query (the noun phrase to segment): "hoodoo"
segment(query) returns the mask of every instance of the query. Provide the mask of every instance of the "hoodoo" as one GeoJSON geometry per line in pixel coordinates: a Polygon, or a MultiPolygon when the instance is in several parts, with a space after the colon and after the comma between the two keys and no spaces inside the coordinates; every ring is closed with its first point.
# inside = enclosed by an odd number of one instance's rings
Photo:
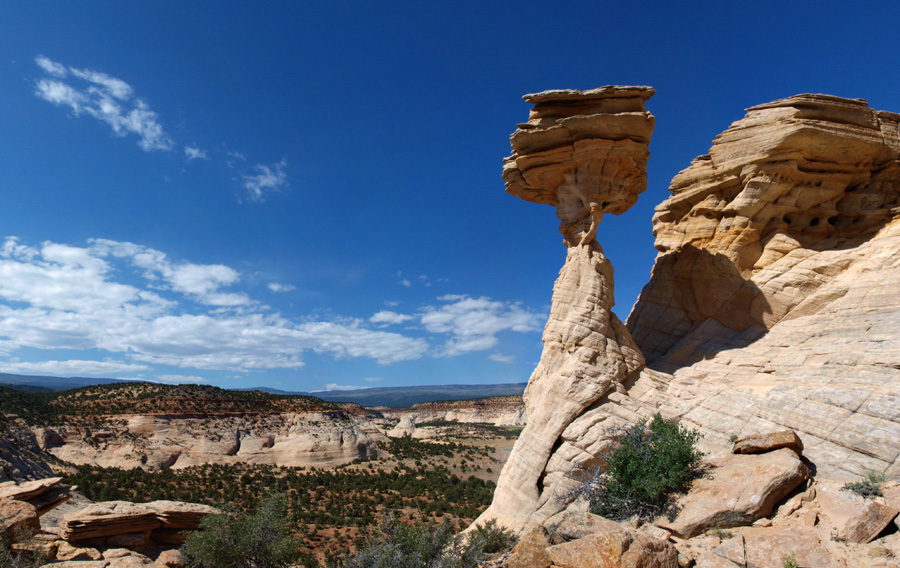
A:
{"type": "Polygon", "coordinates": [[[568,258],[554,286],[551,314],[543,334],[544,350],[524,395],[528,422],[502,472],[492,505],[477,522],[495,518],[510,528],[523,528],[557,512],[566,505],[558,497],[573,487],[569,477],[552,474],[562,463],[573,465],[572,456],[562,444],[567,428],[578,416],[616,390],[643,366],[644,360],[624,325],[613,313],[613,269],[594,236],[604,213],[621,214],[630,208],[647,185],[646,170],[654,117],[645,110],[645,103],[654,93],[653,88],[610,86],[586,91],[558,90],[524,96],[533,105],[528,122],[520,125],[510,138],[514,154],[505,160],[503,174],[508,192],[526,200],[555,206],[568,258]]]}

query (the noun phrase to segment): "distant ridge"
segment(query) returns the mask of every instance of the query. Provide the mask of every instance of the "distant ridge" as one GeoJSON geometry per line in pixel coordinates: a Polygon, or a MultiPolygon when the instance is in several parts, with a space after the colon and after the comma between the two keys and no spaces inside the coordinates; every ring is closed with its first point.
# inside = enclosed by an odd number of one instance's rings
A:
{"type": "MultiPolygon", "coordinates": [[[[327,402],[350,402],[369,407],[382,406],[397,408],[407,408],[417,403],[480,398],[499,396],[522,396],[527,382],[517,383],[478,385],[465,385],[461,384],[394,387],[380,387],[351,390],[340,390],[309,392],[301,391],[289,391],[266,387],[256,387],[231,390],[248,391],[257,391],[278,395],[299,395],[312,396],[327,402]]],[[[119,379],[20,375],[4,373],[0,373],[0,385],[32,392],[69,390],[88,386],[130,382],[119,379]]]]}
{"type": "Polygon", "coordinates": [[[39,376],[23,375],[0,373],[0,385],[4,385],[21,390],[26,390],[30,391],[43,390],[59,391],[72,389],[95,385],[119,383],[128,381],[117,379],[73,377],[39,376]]]}
{"type": "Polygon", "coordinates": [[[328,402],[353,402],[367,407],[382,406],[397,408],[407,408],[418,403],[451,400],[463,400],[499,396],[522,396],[527,383],[516,383],[481,385],[436,385],[397,387],[380,387],[345,390],[306,392],[285,391],[266,387],[256,387],[242,390],[257,390],[273,394],[299,394],[313,396],[328,402]]]}

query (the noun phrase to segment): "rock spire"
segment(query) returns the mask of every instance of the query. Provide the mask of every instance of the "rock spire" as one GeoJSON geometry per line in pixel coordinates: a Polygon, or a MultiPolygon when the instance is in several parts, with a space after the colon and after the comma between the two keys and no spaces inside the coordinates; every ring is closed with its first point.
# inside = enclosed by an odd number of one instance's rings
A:
{"type": "Polygon", "coordinates": [[[586,91],[557,90],[527,95],[523,99],[534,104],[527,123],[520,124],[510,138],[514,154],[505,160],[503,171],[507,192],[526,200],[555,206],[567,251],[567,259],[554,286],[551,314],[543,334],[544,351],[524,393],[527,423],[499,479],[493,503],[477,522],[495,518],[503,525],[519,530],[559,512],[567,504],[558,498],[572,488],[572,479],[552,472],[575,468],[574,457],[563,444],[573,420],[621,386],[643,366],[644,360],[626,328],[613,313],[613,269],[594,236],[604,213],[623,214],[647,187],[646,170],[654,117],[645,110],[645,103],[654,93],[653,88],[609,86],[586,91]]]}

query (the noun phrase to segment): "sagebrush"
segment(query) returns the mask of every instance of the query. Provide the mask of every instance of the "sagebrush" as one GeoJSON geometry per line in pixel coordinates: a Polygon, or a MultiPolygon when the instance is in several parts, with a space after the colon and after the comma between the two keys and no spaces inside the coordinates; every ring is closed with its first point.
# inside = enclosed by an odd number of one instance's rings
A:
{"type": "Polygon", "coordinates": [[[649,422],[645,421],[619,432],[615,449],[607,458],[605,471],[597,472],[586,484],[586,492],[592,512],[613,520],[622,520],[633,517],[648,519],[666,511],[669,507],[672,494],[685,490],[691,480],[698,476],[702,453],[695,447],[700,433],[688,429],[673,421],[666,421],[658,412],[649,422]]]}
{"type": "Polygon", "coordinates": [[[426,524],[402,525],[391,516],[387,516],[378,535],[370,539],[368,543],[342,565],[347,568],[476,568],[488,553],[500,552],[511,547],[516,539],[506,528],[498,528],[493,520],[478,527],[468,535],[454,534],[454,529],[448,522],[441,525],[426,524]]]}
{"type": "Polygon", "coordinates": [[[181,550],[186,559],[186,565],[192,568],[284,568],[293,564],[299,557],[298,543],[290,533],[289,519],[283,498],[278,495],[269,495],[263,499],[254,513],[247,516],[226,513],[210,515],[203,519],[199,530],[191,532],[181,550]]]}

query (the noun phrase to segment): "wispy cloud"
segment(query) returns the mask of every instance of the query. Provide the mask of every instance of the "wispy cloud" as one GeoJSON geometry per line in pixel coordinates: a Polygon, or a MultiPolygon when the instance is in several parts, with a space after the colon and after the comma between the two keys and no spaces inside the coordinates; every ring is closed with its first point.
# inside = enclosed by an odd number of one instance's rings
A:
{"type": "MultiPolygon", "coordinates": [[[[131,243],[94,239],[85,247],[48,242],[32,247],[8,237],[0,247],[0,351],[10,356],[22,348],[46,349],[97,350],[116,357],[100,362],[48,362],[43,372],[63,374],[109,374],[147,370],[149,365],[166,365],[182,368],[241,371],[303,367],[303,352],[311,351],[337,358],[369,358],[383,364],[419,359],[430,350],[427,340],[366,328],[360,320],[294,322],[279,315],[241,293],[225,290],[239,282],[241,274],[227,266],[172,261],[163,252],[131,243]],[[117,280],[129,277],[129,284],[117,280]]],[[[3,362],[9,372],[39,371],[33,364],[9,360],[3,362]]]]}
{"type": "Polygon", "coordinates": [[[126,82],[98,71],[69,67],[39,55],[34,61],[50,78],[37,79],[35,95],[55,105],[69,108],[76,116],[86,114],[107,124],[117,136],[138,135],[138,146],[147,151],[171,150],[175,145],[160,123],[157,115],[142,99],[134,97],[133,88],[126,82]]]}
{"type": "Polygon", "coordinates": [[[185,146],[184,151],[187,158],[192,161],[198,159],[209,160],[207,152],[197,147],[185,146]]]}
{"type": "Polygon", "coordinates": [[[441,356],[453,356],[473,351],[485,350],[494,348],[498,342],[497,334],[505,331],[530,332],[540,329],[542,318],[539,314],[523,308],[520,304],[497,301],[484,297],[475,298],[464,295],[447,295],[437,298],[445,304],[435,307],[424,307],[419,320],[428,332],[451,335],[444,346],[441,356]]]}
{"type": "Polygon", "coordinates": [[[296,287],[292,285],[283,284],[275,282],[270,282],[267,286],[270,291],[278,293],[287,292],[292,291],[296,289],[296,287]]]}
{"type": "Polygon", "coordinates": [[[376,324],[399,324],[413,319],[413,316],[398,313],[386,310],[381,310],[369,318],[369,322],[376,324]]]}
{"type": "Polygon", "coordinates": [[[105,375],[121,373],[130,373],[147,370],[149,366],[138,364],[132,364],[114,361],[108,359],[103,361],[79,360],[27,362],[15,361],[0,361],[0,372],[13,373],[34,373],[64,376],[80,376],[105,375]]]}
{"type": "Polygon", "coordinates": [[[364,380],[362,381],[369,382],[378,382],[384,379],[381,377],[367,377],[362,379],[364,380]]]}
{"type": "Polygon", "coordinates": [[[192,375],[187,375],[168,374],[164,375],[157,375],[156,380],[161,382],[168,383],[182,384],[187,383],[208,383],[208,381],[204,378],[192,375]]]}
{"type": "MultiPolygon", "coordinates": [[[[43,56],[37,56],[34,61],[46,76],[35,80],[35,96],[57,106],[69,109],[76,117],[84,115],[92,117],[108,125],[116,136],[137,135],[139,147],[147,151],[170,151],[178,146],[165,130],[158,116],[143,99],[136,96],[133,88],[125,81],[101,72],[90,69],[67,66],[43,56]]],[[[237,168],[231,159],[247,162],[243,153],[228,150],[225,166],[236,169],[239,173],[238,183],[247,193],[249,201],[262,202],[271,194],[285,189],[289,186],[286,159],[272,164],[260,163],[250,166],[246,163],[237,168]]],[[[208,151],[196,145],[183,145],[183,152],[188,161],[211,159],[208,151]]]]}
{"type": "Polygon", "coordinates": [[[489,359],[493,361],[508,364],[512,363],[514,361],[514,357],[509,355],[503,355],[498,353],[494,353],[489,355],[489,359]]]}
{"type": "Polygon", "coordinates": [[[283,159],[279,162],[271,165],[259,164],[253,166],[253,174],[242,174],[242,185],[247,190],[250,200],[255,201],[264,201],[269,194],[280,191],[288,186],[288,180],[286,172],[287,161],[283,159]]]}
{"type": "Polygon", "coordinates": [[[313,391],[309,391],[314,393],[317,392],[346,391],[359,390],[369,387],[358,386],[344,385],[339,385],[335,383],[331,383],[326,385],[325,389],[321,390],[313,391]]]}

